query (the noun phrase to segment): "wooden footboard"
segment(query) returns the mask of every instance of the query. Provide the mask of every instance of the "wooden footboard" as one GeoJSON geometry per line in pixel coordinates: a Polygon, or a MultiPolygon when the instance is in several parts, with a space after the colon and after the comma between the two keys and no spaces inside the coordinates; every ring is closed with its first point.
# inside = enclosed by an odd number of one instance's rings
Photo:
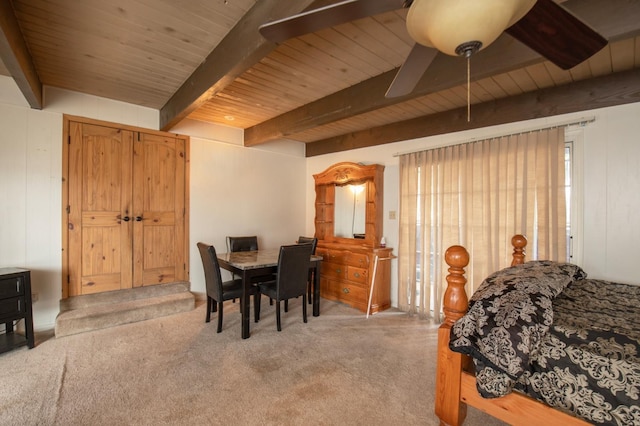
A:
{"type": "MultiPolygon", "coordinates": [[[[501,420],[514,425],[544,424],[545,426],[558,425],[589,425],[586,422],[570,415],[552,408],[523,394],[515,392],[503,397],[491,399],[482,398],[476,389],[475,376],[468,371],[472,361],[469,357],[449,350],[450,331],[455,321],[463,316],[468,311],[468,297],[464,287],[467,281],[464,275],[464,269],[469,263],[469,254],[463,246],[451,246],[445,254],[445,260],[449,266],[447,280],[447,286],[443,301],[444,321],[438,330],[435,412],[441,424],[458,426],[464,422],[468,404],[501,420]]],[[[517,235],[512,238],[513,252],[512,266],[524,263],[527,240],[523,235],[517,235]]]]}

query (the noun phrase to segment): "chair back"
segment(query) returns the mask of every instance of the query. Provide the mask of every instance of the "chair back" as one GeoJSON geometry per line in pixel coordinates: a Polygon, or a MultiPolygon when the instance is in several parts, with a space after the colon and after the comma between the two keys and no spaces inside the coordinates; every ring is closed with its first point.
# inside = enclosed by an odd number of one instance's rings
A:
{"type": "Polygon", "coordinates": [[[318,239],[313,237],[309,237],[299,236],[298,240],[297,241],[298,244],[311,244],[312,246],[312,254],[315,254],[318,239]]]}
{"type": "Polygon", "coordinates": [[[223,301],[222,294],[222,281],[219,263],[217,259],[216,249],[211,245],[200,242],[197,244],[202,260],[205,278],[207,295],[213,299],[219,302],[223,301]]]}
{"type": "Polygon", "coordinates": [[[251,236],[231,237],[227,237],[228,251],[230,252],[234,252],[253,251],[258,250],[258,245],[257,236],[251,236]]]}
{"type": "Polygon", "coordinates": [[[286,300],[306,294],[307,288],[308,273],[310,265],[310,259],[312,252],[312,244],[296,244],[292,245],[281,246],[279,254],[276,288],[279,300],[286,300]]]}

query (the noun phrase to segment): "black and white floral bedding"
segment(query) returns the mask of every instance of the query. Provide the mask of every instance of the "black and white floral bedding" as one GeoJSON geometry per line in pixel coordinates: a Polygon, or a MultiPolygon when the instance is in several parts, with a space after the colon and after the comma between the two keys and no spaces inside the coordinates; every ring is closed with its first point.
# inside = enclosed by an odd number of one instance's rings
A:
{"type": "Polygon", "coordinates": [[[473,356],[476,368],[477,388],[482,396],[490,398],[508,394],[514,389],[522,391],[555,407],[565,410],[596,424],[627,425],[640,425],[640,286],[635,286],[587,279],[584,271],[575,265],[543,261],[535,261],[504,269],[488,277],[470,300],[469,312],[452,327],[450,346],[452,350],[473,356]]]}

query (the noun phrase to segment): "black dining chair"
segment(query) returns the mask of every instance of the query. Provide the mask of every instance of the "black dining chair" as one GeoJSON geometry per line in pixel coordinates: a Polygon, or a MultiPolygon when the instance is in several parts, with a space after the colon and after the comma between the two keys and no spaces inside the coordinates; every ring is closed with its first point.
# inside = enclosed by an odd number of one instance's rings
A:
{"type": "MultiPolygon", "coordinates": [[[[259,249],[257,236],[239,236],[235,237],[231,236],[227,236],[227,248],[229,252],[233,252],[256,251],[259,249]]],[[[269,281],[273,280],[274,276],[268,275],[270,276],[261,276],[252,278],[252,282],[255,284],[265,281],[269,281]]],[[[273,305],[273,300],[270,300],[270,305],[273,305]]],[[[236,278],[235,274],[233,278],[236,278]]],[[[233,301],[235,304],[235,299],[233,301]]]]}
{"type": "Polygon", "coordinates": [[[292,245],[281,246],[278,261],[278,267],[275,281],[259,283],[259,291],[276,301],[276,308],[277,330],[281,332],[281,321],[280,302],[302,296],[303,321],[307,323],[307,306],[306,299],[308,275],[312,250],[311,244],[296,244],[292,245]]]}
{"type": "Polygon", "coordinates": [[[252,251],[258,250],[258,243],[257,236],[245,236],[235,237],[227,236],[227,247],[229,252],[233,252],[252,251]]]}
{"type": "MultiPolygon", "coordinates": [[[[312,255],[315,255],[318,238],[313,237],[298,236],[297,244],[312,244],[312,255]]],[[[314,270],[309,269],[308,290],[308,304],[312,304],[313,291],[312,290],[313,286],[314,270]]],[[[285,304],[285,313],[288,309],[287,302],[285,304]]]]}
{"type": "MultiPolygon", "coordinates": [[[[205,278],[207,299],[207,304],[206,323],[210,322],[211,312],[218,312],[218,322],[217,331],[219,334],[222,330],[223,314],[223,307],[224,301],[239,298],[241,301],[240,308],[243,309],[242,300],[242,279],[233,279],[229,281],[223,282],[221,276],[220,268],[216,252],[214,246],[199,242],[197,244],[203,264],[205,278]]],[[[252,285],[249,289],[250,294],[254,295],[254,312],[255,322],[258,322],[260,309],[260,293],[257,287],[252,285]]]]}

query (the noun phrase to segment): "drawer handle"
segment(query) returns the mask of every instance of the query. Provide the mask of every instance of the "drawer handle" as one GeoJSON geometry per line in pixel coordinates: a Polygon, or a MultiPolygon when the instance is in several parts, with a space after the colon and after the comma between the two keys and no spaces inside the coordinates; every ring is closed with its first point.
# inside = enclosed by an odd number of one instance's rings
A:
{"type": "Polygon", "coordinates": [[[355,278],[360,278],[360,274],[357,272],[355,272],[354,275],[355,278]]]}
{"type": "Polygon", "coordinates": [[[340,268],[337,268],[336,271],[336,273],[341,273],[342,272],[340,268]]]}
{"type": "Polygon", "coordinates": [[[348,288],[344,288],[343,287],[342,292],[346,294],[350,293],[349,289],[348,288]]]}

